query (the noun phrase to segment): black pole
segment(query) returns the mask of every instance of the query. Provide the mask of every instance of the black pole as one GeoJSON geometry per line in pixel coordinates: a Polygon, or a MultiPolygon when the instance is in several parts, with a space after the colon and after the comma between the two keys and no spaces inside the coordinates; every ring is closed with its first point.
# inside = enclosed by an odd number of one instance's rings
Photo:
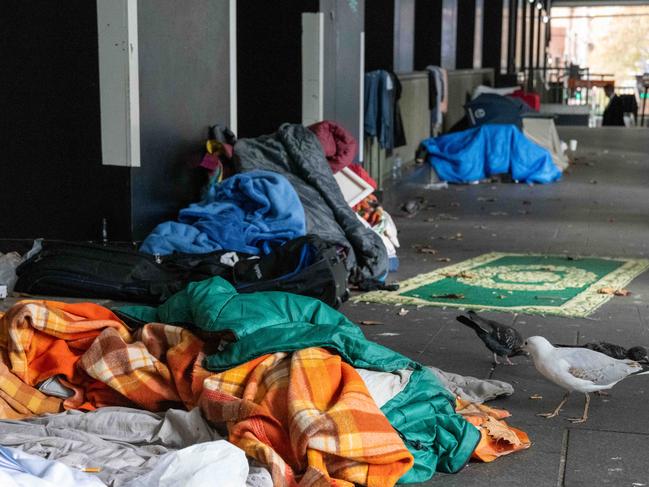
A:
{"type": "Polygon", "coordinates": [[[542,11],[538,11],[538,18],[537,45],[536,60],[535,67],[537,68],[541,67],[541,52],[542,38],[541,33],[543,26],[542,11]]]}
{"type": "Polygon", "coordinates": [[[526,18],[527,14],[527,10],[528,0],[521,0],[522,4],[521,27],[521,46],[520,61],[520,69],[525,71],[526,63],[526,58],[525,56],[526,52],[527,20],[526,18]]]}
{"type": "Polygon", "coordinates": [[[641,127],[644,127],[645,116],[645,112],[646,102],[649,91],[649,85],[646,85],[645,87],[643,100],[642,109],[641,127]]]}
{"type": "Polygon", "coordinates": [[[533,84],[534,55],[535,43],[535,28],[536,24],[535,19],[537,9],[536,8],[536,3],[531,3],[533,4],[529,4],[530,8],[529,44],[528,69],[527,90],[532,92],[533,84]]]}
{"type": "Polygon", "coordinates": [[[517,29],[518,7],[518,0],[509,0],[508,37],[507,67],[507,74],[514,74],[516,71],[516,63],[517,29]]]}

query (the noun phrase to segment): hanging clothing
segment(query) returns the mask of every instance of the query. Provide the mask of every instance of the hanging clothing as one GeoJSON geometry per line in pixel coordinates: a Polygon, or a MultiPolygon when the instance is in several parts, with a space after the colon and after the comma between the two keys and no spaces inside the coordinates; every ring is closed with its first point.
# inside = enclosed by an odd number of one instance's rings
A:
{"type": "Polygon", "coordinates": [[[406,144],[398,101],[401,95],[401,85],[396,74],[383,70],[375,70],[365,74],[364,95],[365,104],[364,119],[364,132],[366,137],[377,138],[380,147],[388,151],[406,144]]]}
{"type": "Polygon", "coordinates": [[[402,93],[402,86],[397,74],[391,71],[389,73],[394,84],[393,110],[394,130],[394,146],[395,148],[407,145],[405,134],[399,103],[402,93]]]}
{"type": "Polygon", "coordinates": [[[441,67],[429,65],[426,68],[429,78],[429,107],[431,111],[431,133],[437,133],[441,128],[443,120],[443,115],[448,111],[448,86],[447,71],[441,67]]]}

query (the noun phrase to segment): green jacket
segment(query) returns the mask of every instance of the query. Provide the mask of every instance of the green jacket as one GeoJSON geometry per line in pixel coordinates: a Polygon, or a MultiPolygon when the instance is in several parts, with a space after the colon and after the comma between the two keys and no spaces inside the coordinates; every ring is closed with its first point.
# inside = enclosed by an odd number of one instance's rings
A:
{"type": "Polygon", "coordinates": [[[234,367],[264,354],[281,351],[288,352],[311,347],[323,347],[335,350],[347,362],[355,367],[387,372],[408,369],[413,371],[406,387],[381,408],[415,459],[414,467],[400,479],[401,483],[422,482],[431,478],[435,471],[454,473],[462,469],[468,461],[480,438],[478,430],[454,411],[455,399],[428,370],[407,357],[366,339],[360,329],[342,314],[316,299],[282,292],[260,292],[248,294],[238,294],[231,284],[219,277],[192,283],[157,308],[142,306],[121,307],[120,312],[142,321],[175,324],[191,324],[205,331],[231,331],[237,339],[221,352],[207,357],[203,365],[210,370],[219,371],[234,367]]]}

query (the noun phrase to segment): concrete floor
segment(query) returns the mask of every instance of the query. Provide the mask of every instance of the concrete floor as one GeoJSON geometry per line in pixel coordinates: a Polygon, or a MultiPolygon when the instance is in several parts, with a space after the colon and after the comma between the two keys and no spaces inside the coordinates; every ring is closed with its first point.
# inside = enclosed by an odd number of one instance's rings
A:
{"type": "MultiPolygon", "coordinates": [[[[397,281],[450,264],[437,262],[438,257],[449,257],[452,264],[491,251],[530,252],[617,257],[649,257],[649,130],[614,128],[560,128],[562,140],[577,139],[579,144],[575,163],[561,182],[550,185],[483,184],[472,186],[452,186],[446,190],[430,191],[409,187],[386,192],[386,205],[399,227],[401,268],[392,277],[397,281]],[[425,196],[428,208],[408,219],[397,210],[403,201],[417,195],[425,196]],[[422,243],[439,251],[435,256],[419,254],[412,247],[422,243]],[[458,220],[426,221],[440,214],[452,215],[458,220]],[[464,237],[460,240],[442,239],[459,233],[464,237]]],[[[425,485],[464,486],[506,485],[567,486],[649,486],[649,404],[649,376],[631,378],[615,386],[610,397],[593,397],[588,423],[574,426],[564,418],[581,415],[584,395],[574,394],[558,419],[537,418],[536,413],[553,410],[564,392],[538,375],[529,358],[514,358],[520,365],[492,367],[490,354],[471,331],[455,321],[457,310],[428,307],[411,310],[406,316],[398,316],[398,306],[347,303],[342,309],[352,320],[378,320],[386,325],[364,327],[367,336],[420,362],[455,372],[482,378],[493,377],[514,384],[515,395],[489,404],[511,411],[510,423],[526,431],[533,442],[530,448],[487,464],[472,463],[457,475],[438,475],[425,485]],[[542,395],[542,400],[530,400],[531,395],[542,395]]],[[[515,326],[526,336],[542,335],[557,343],[582,343],[600,339],[623,345],[649,345],[649,271],[631,282],[631,296],[614,298],[586,319],[495,313],[484,314],[515,326]]]]}
{"type": "MultiPolygon", "coordinates": [[[[554,254],[649,258],[649,134],[648,130],[565,128],[559,131],[563,140],[579,140],[576,162],[560,183],[544,186],[505,184],[484,184],[472,186],[452,186],[445,190],[429,191],[410,186],[386,191],[385,206],[395,218],[401,242],[399,272],[390,276],[397,281],[450,264],[437,262],[437,257],[449,257],[452,264],[491,251],[532,252],[554,254]],[[404,201],[418,195],[425,197],[428,208],[409,219],[397,210],[404,201]],[[439,251],[435,256],[419,254],[412,247],[422,243],[439,251]],[[441,214],[451,215],[458,220],[427,221],[441,214]],[[444,239],[462,233],[462,240],[444,239]]],[[[508,485],[563,486],[649,486],[649,465],[646,453],[649,449],[649,377],[631,378],[617,385],[609,398],[592,398],[590,420],[584,425],[573,425],[564,418],[581,414],[584,398],[574,394],[558,418],[547,420],[535,415],[553,409],[562,397],[562,391],[538,375],[528,358],[516,357],[517,366],[492,368],[490,354],[472,332],[455,321],[458,310],[429,307],[411,310],[406,316],[398,316],[398,306],[346,303],[341,310],[355,321],[376,320],[386,324],[364,327],[367,337],[394,349],[422,363],[481,378],[496,378],[514,384],[515,395],[489,404],[511,411],[510,423],[528,433],[533,443],[530,449],[504,457],[489,464],[471,463],[457,475],[438,474],[425,485],[464,486],[508,485]],[[542,395],[542,400],[530,400],[531,395],[542,395]]],[[[630,284],[631,296],[615,298],[586,319],[490,313],[484,315],[516,326],[525,336],[542,335],[558,343],[583,343],[594,340],[605,340],[624,345],[649,345],[649,271],[630,284]]],[[[16,299],[0,302],[2,310],[10,306],[16,299]]],[[[115,304],[106,300],[99,303],[108,306],[115,304]]]]}

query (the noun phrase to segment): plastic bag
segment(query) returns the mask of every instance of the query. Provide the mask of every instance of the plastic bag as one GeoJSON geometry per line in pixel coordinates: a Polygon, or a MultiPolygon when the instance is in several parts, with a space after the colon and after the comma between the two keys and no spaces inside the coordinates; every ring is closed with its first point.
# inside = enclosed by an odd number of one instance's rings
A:
{"type": "Polygon", "coordinates": [[[16,268],[23,262],[40,252],[42,248],[42,239],[35,240],[31,250],[21,257],[17,252],[11,252],[4,254],[0,254],[0,286],[6,286],[6,295],[4,297],[12,292],[17,281],[16,268]]]}

